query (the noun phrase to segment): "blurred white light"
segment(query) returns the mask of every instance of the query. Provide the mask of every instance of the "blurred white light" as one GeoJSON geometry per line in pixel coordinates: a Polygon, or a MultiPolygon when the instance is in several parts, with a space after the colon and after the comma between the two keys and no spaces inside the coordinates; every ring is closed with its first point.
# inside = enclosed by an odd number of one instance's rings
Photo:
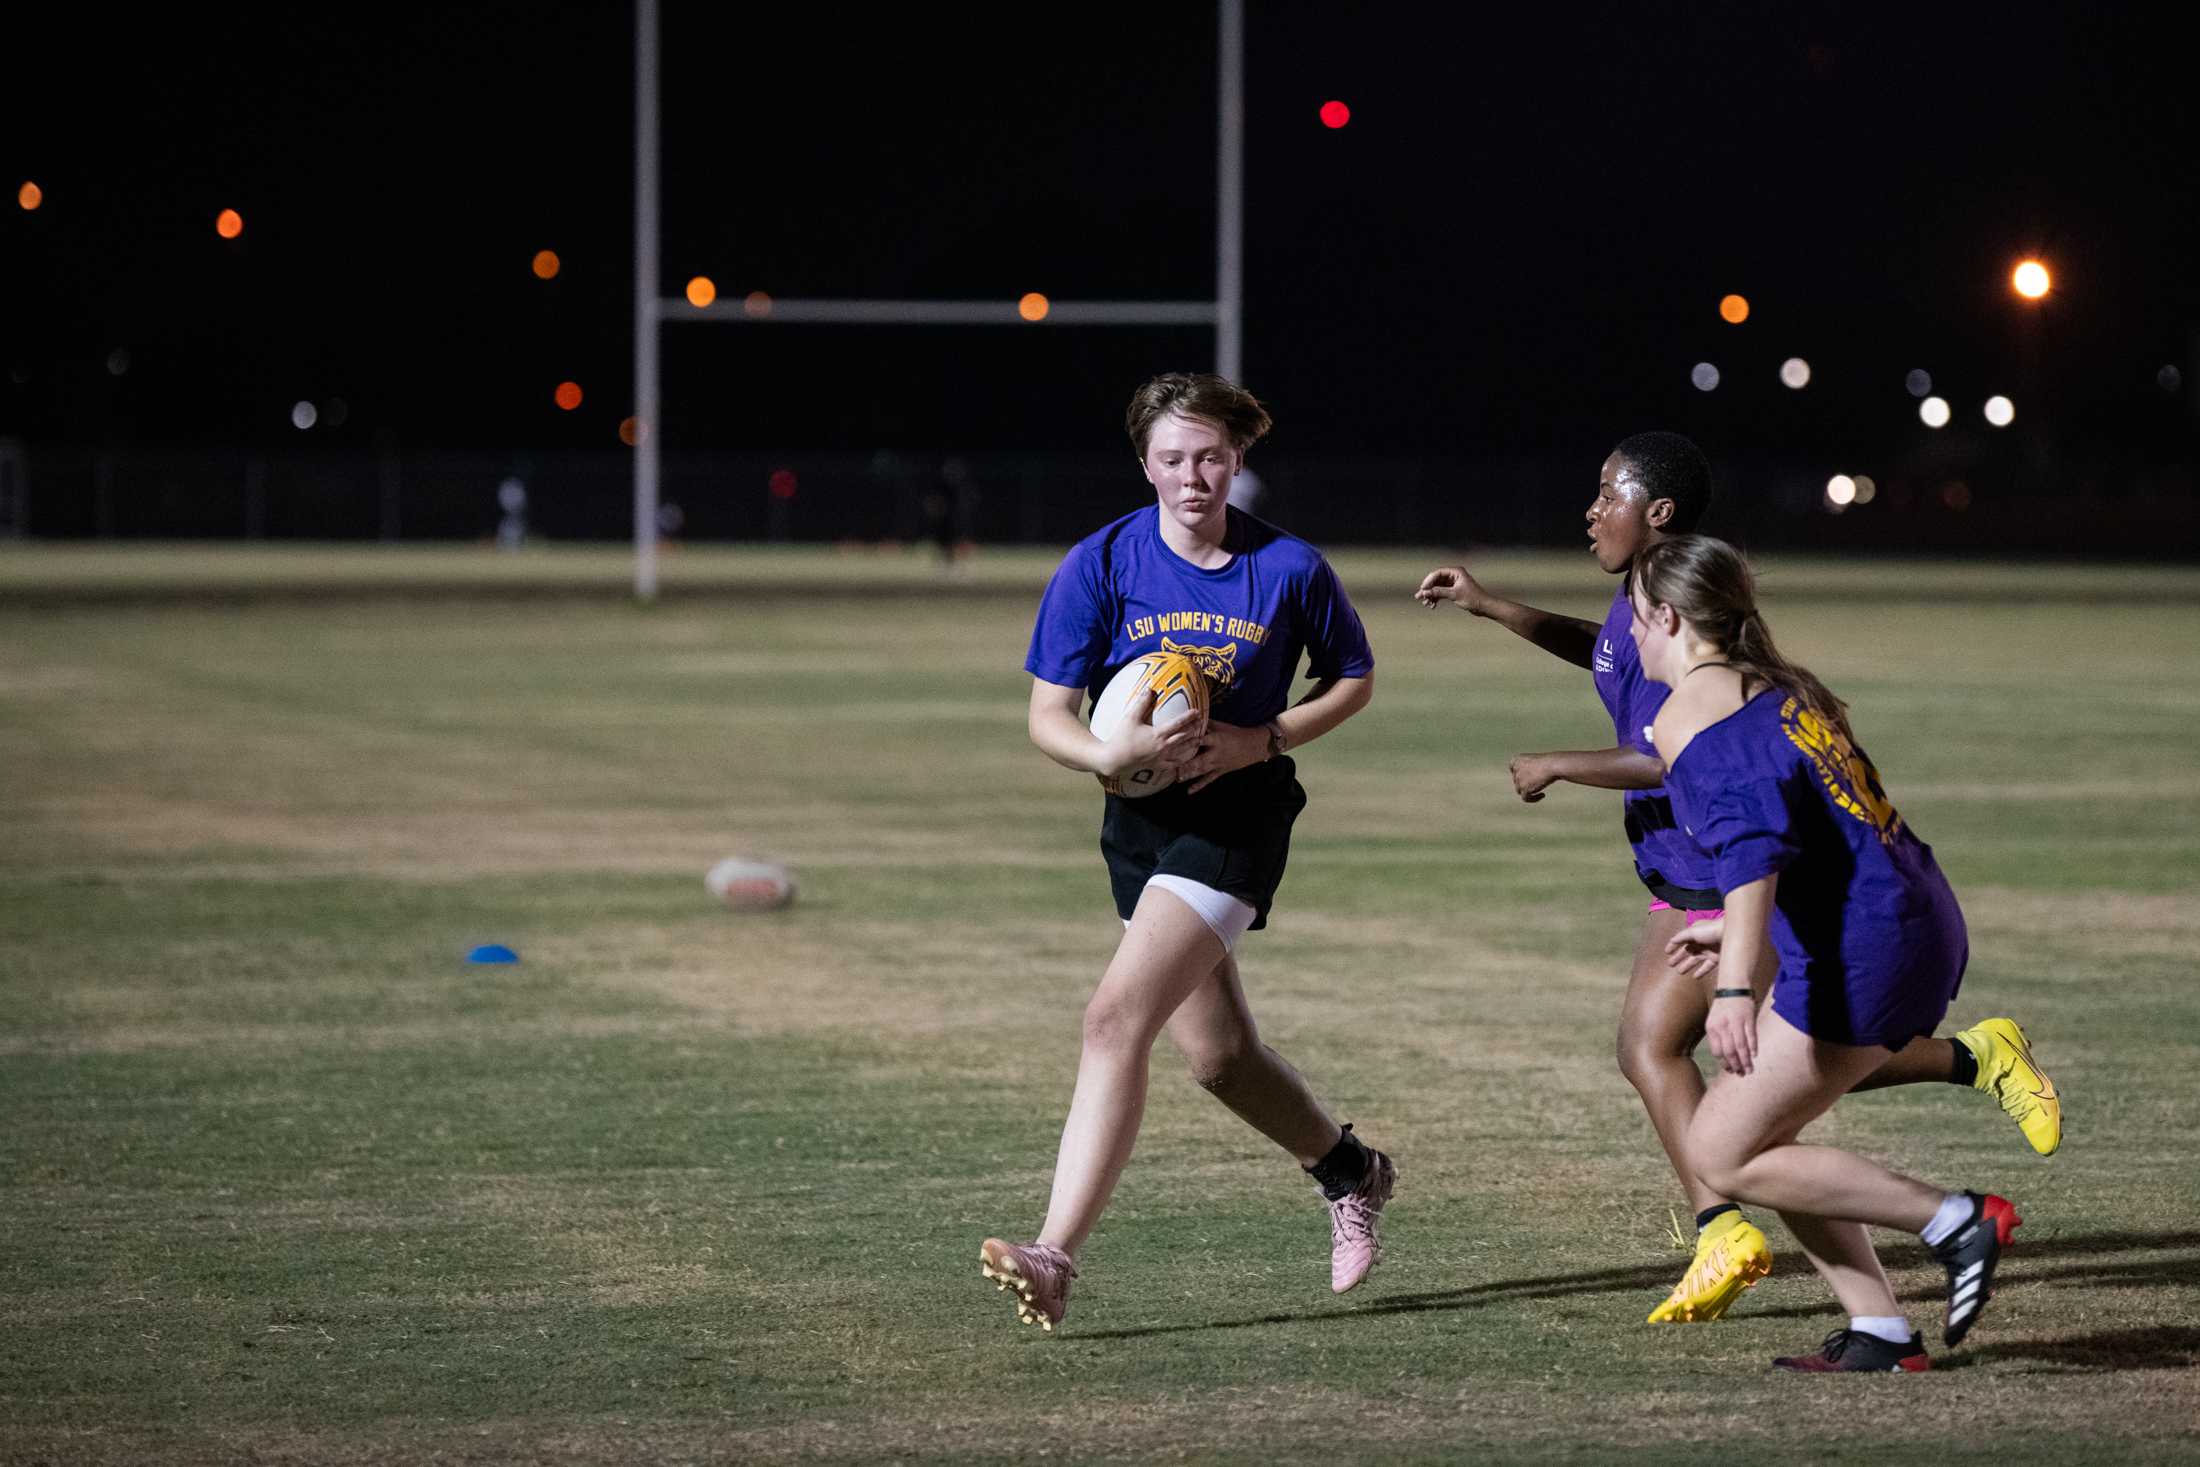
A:
{"type": "Polygon", "coordinates": [[[1792,357],[1783,362],[1779,370],[1780,380],[1791,389],[1801,389],[1807,385],[1811,377],[1811,369],[1807,361],[1799,357],[1792,357]]]}
{"type": "Polygon", "coordinates": [[[1913,369],[1905,376],[1905,389],[1914,397],[1922,398],[1930,394],[1932,387],[1932,379],[1930,373],[1922,369],[1913,369]]]}
{"type": "Polygon", "coordinates": [[[1950,421],[1951,415],[1950,405],[1942,398],[1935,396],[1924,398],[1919,407],[1919,417],[1926,426],[1937,429],[1943,427],[1950,421]]]}
{"type": "Polygon", "coordinates": [[[2157,384],[2163,391],[2173,393],[2180,388],[2182,381],[2182,374],[2174,364],[2165,364],[2157,374],[2157,384]]]}
{"type": "Polygon", "coordinates": [[[1690,380],[1699,391],[1709,392],[1714,390],[1720,383],[1720,374],[1716,366],[1708,362],[1699,362],[1691,369],[1690,380]]]}
{"type": "Polygon", "coordinates": [[[1854,477],[1855,491],[1855,502],[1860,505],[1870,503],[1876,494],[1876,483],[1869,475],[1858,475],[1854,477]]]}
{"type": "Polygon", "coordinates": [[[118,378],[126,374],[131,364],[131,354],[127,348],[117,347],[108,354],[105,365],[109,374],[118,378]]]}
{"type": "Polygon", "coordinates": [[[1829,479],[1825,491],[1828,501],[1834,505],[1845,506],[1855,501],[1858,493],[1856,481],[1851,476],[1838,474],[1829,479]]]}
{"type": "Polygon", "coordinates": [[[2005,427],[2013,421],[2014,409],[2012,401],[2005,396],[1995,395],[1987,400],[1983,409],[1984,416],[1991,425],[1998,427],[2005,427]]]}
{"type": "Polygon", "coordinates": [[[318,417],[316,407],[309,401],[298,401],[292,408],[290,418],[295,428],[303,431],[313,427],[318,417]]]}

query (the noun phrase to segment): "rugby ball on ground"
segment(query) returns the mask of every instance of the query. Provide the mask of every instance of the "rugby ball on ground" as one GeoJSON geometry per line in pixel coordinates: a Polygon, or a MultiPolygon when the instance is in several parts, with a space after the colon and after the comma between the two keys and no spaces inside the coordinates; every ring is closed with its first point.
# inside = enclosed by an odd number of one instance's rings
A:
{"type": "MultiPolygon", "coordinates": [[[[1149,722],[1158,728],[1190,715],[1204,716],[1210,707],[1207,680],[1191,660],[1178,652],[1151,652],[1131,661],[1116,673],[1096,701],[1089,720],[1089,731],[1102,742],[1114,736],[1140,691],[1151,686],[1156,697],[1149,722]]],[[[1130,798],[1146,796],[1168,787],[1175,779],[1173,766],[1158,764],[1126,771],[1112,779],[1102,776],[1100,781],[1107,792],[1130,798]]]]}
{"type": "Polygon", "coordinates": [[[718,861],[705,875],[707,889],[726,906],[738,910],[768,910],[785,906],[793,900],[796,888],[791,873],[784,865],[752,857],[736,856],[718,861]]]}

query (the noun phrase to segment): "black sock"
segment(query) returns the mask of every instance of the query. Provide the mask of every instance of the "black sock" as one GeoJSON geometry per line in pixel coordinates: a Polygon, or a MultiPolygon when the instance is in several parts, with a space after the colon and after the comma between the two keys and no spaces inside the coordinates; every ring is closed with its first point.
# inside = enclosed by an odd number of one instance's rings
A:
{"type": "Polygon", "coordinates": [[[1737,1204],[1729,1202],[1708,1208],[1696,1214],[1695,1222],[1699,1233],[1712,1221],[1724,1213],[1731,1211],[1739,1214],[1741,1210],[1737,1204]]]}
{"type": "Polygon", "coordinates": [[[1305,1170],[1321,1189],[1326,1200],[1335,1201],[1353,1192],[1365,1178],[1372,1159],[1368,1150],[1352,1133],[1351,1123],[1345,1123],[1339,1142],[1319,1161],[1305,1170]]]}
{"type": "Polygon", "coordinates": [[[1977,1056],[1960,1037],[1950,1041],[1953,1053],[1952,1072],[1948,1079],[1950,1083],[1970,1087],[1974,1086],[1978,1072],[1977,1056]]]}

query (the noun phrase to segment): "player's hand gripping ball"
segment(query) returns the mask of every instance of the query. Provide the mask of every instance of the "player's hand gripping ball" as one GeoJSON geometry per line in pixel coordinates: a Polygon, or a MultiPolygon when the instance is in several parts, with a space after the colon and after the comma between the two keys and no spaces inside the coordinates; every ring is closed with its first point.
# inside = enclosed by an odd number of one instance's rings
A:
{"type": "MultiPolygon", "coordinates": [[[[1091,734],[1104,742],[1112,738],[1141,692],[1150,687],[1155,699],[1147,722],[1161,728],[1187,716],[1205,717],[1209,709],[1209,688],[1206,678],[1189,658],[1176,652],[1151,652],[1126,664],[1111,680],[1095,704],[1088,724],[1091,734]]],[[[1176,782],[1176,765],[1160,762],[1121,772],[1113,778],[1100,776],[1106,791],[1131,799],[1153,794],[1176,782]]]]}

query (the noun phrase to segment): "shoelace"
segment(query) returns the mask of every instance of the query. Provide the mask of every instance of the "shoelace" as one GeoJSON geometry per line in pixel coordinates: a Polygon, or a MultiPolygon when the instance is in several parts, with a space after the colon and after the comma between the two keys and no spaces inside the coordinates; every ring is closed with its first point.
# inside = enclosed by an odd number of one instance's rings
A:
{"type": "Polygon", "coordinates": [[[1822,1345],[1822,1355],[1828,1362],[1837,1362],[1846,1354],[1855,1337],[1855,1332],[1848,1329],[1838,1329],[1828,1335],[1822,1345]]]}
{"type": "Polygon", "coordinates": [[[1371,1241],[1373,1234],[1373,1211],[1367,1198],[1358,1191],[1331,1203],[1333,1245],[1340,1245],[1348,1241],[1371,1241]]]}

